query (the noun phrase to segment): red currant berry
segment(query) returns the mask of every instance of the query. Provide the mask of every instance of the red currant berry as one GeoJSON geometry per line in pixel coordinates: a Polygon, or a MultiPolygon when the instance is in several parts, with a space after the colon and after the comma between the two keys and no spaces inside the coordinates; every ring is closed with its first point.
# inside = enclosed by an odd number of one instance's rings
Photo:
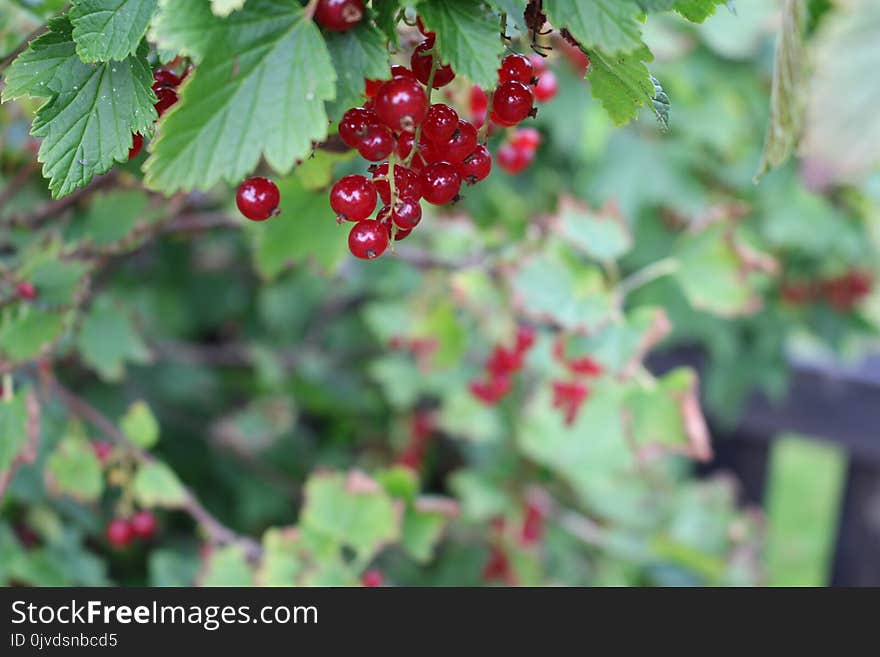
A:
{"type": "Polygon", "coordinates": [[[544,515],[543,510],[533,503],[528,503],[526,507],[521,532],[521,541],[525,546],[534,545],[540,542],[544,533],[544,515]]]}
{"type": "Polygon", "coordinates": [[[448,162],[441,161],[428,164],[421,173],[422,192],[425,200],[435,205],[444,205],[454,200],[458,195],[461,183],[461,178],[455,167],[448,162]]]}
{"type": "Polygon", "coordinates": [[[536,331],[532,326],[526,325],[520,325],[517,330],[516,339],[516,351],[523,354],[533,347],[537,337],[536,331]]]}
{"type": "MultiPolygon", "coordinates": [[[[394,171],[396,196],[417,199],[422,198],[422,188],[419,174],[400,165],[395,165],[394,171]]],[[[373,176],[373,184],[385,206],[391,203],[390,185],[388,179],[388,163],[386,162],[371,169],[373,176]]]]}
{"type": "Polygon", "coordinates": [[[236,203],[239,210],[245,217],[253,221],[263,221],[279,213],[280,194],[274,182],[262,177],[252,177],[239,185],[236,195],[236,203]]]}
{"type": "Polygon", "coordinates": [[[180,85],[182,79],[172,71],[167,68],[162,67],[155,70],[153,73],[154,82],[152,86],[153,90],[156,91],[163,87],[175,88],[180,85]]]}
{"type": "Polygon", "coordinates": [[[152,538],[156,532],[157,526],[156,518],[153,513],[147,510],[141,510],[133,515],[129,523],[131,531],[134,537],[146,540],[152,538]]]}
{"type": "Polygon", "coordinates": [[[380,88],[374,100],[375,110],[380,120],[395,132],[406,131],[415,131],[416,127],[423,121],[427,113],[428,105],[427,97],[424,90],[418,81],[403,77],[398,77],[384,83],[380,88]]]}
{"type": "Polygon", "coordinates": [[[314,15],[314,20],[327,30],[341,32],[349,30],[362,20],[364,13],[364,5],[362,0],[318,0],[314,15]]]}
{"type": "Polygon", "coordinates": [[[475,85],[471,87],[469,98],[469,109],[472,116],[484,116],[488,110],[488,98],[485,92],[481,87],[475,85]]]}
{"type": "Polygon", "coordinates": [[[137,157],[140,153],[142,149],[143,143],[143,137],[138,133],[134,133],[132,146],[129,150],[128,159],[131,160],[137,157]]]}
{"type": "Polygon", "coordinates": [[[494,378],[515,373],[522,368],[523,362],[523,354],[515,350],[510,350],[502,346],[496,346],[486,364],[486,368],[490,375],[494,378]]]}
{"type": "Polygon", "coordinates": [[[91,444],[94,454],[101,464],[106,464],[112,455],[113,449],[112,443],[101,441],[96,441],[91,444]]]}
{"type": "Polygon", "coordinates": [[[391,66],[391,78],[403,77],[415,80],[416,77],[412,70],[404,66],[395,64],[391,66]]]}
{"type": "Polygon", "coordinates": [[[478,137],[476,128],[470,123],[464,120],[460,120],[457,127],[452,136],[446,143],[436,143],[437,150],[444,160],[455,163],[461,162],[466,157],[474,151],[478,143],[478,137]]]}
{"type": "MultiPolygon", "coordinates": [[[[403,161],[407,161],[411,155],[415,137],[413,133],[404,132],[397,136],[395,151],[399,158],[403,161]]],[[[422,149],[421,147],[418,152],[409,161],[409,167],[415,171],[420,171],[426,163],[425,159],[421,153],[422,149]]]]}
{"type": "Polygon", "coordinates": [[[16,286],[16,293],[19,298],[27,300],[32,300],[36,298],[37,294],[36,287],[29,281],[21,281],[16,286]]]}
{"type": "Polygon", "coordinates": [[[389,241],[389,235],[386,227],[376,220],[362,220],[353,226],[349,235],[348,242],[351,253],[357,258],[370,260],[381,256],[387,248],[389,241]]]}
{"type": "Polygon", "coordinates": [[[490,124],[490,134],[494,126],[507,127],[511,127],[517,124],[504,121],[495,114],[494,109],[490,114],[491,123],[490,124]]]}
{"type": "Polygon", "coordinates": [[[361,581],[364,587],[381,587],[384,581],[382,573],[378,570],[372,569],[362,574],[361,581]]]}
{"type": "Polygon", "coordinates": [[[517,148],[509,144],[503,144],[497,153],[496,157],[499,167],[509,174],[514,175],[520,173],[524,170],[531,164],[533,157],[529,152],[517,148]]]}
{"type": "Polygon", "coordinates": [[[376,190],[372,183],[365,177],[361,175],[351,175],[341,178],[332,188],[330,194],[330,204],[340,221],[346,221],[358,222],[367,218],[374,211],[376,204],[376,190]]]}
{"type": "Polygon", "coordinates": [[[154,106],[159,117],[163,116],[164,113],[178,101],[178,95],[173,89],[166,87],[162,87],[156,91],[157,102],[154,106]]]}
{"type": "Polygon", "coordinates": [[[509,81],[499,85],[494,92],[492,105],[494,114],[505,124],[516,124],[534,114],[533,109],[534,97],[530,88],[521,82],[509,81]]]}
{"type": "Polygon", "coordinates": [[[513,147],[528,153],[534,153],[542,141],[541,135],[535,128],[525,128],[519,129],[511,136],[509,142],[513,147]]]}
{"type": "Polygon", "coordinates": [[[357,107],[348,110],[343,116],[339,123],[338,132],[343,142],[351,148],[358,148],[363,137],[367,134],[368,128],[372,125],[379,124],[379,119],[374,111],[361,107],[357,107]]]}
{"type": "Polygon", "coordinates": [[[412,230],[420,221],[422,217],[422,210],[418,200],[405,197],[399,197],[395,202],[392,208],[391,218],[398,227],[405,230],[412,230]]]}
{"type": "Polygon", "coordinates": [[[551,71],[547,71],[541,75],[534,89],[534,97],[539,102],[548,102],[554,98],[558,91],[558,83],[555,74],[551,71]]]}
{"type": "Polygon", "coordinates": [[[132,542],[133,538],[132,530],[128,521],[121,518],[113,518],[107,525],[105,531],[106,538],[112,547],[121,549],[127,547],[132,542]]]}
{"type": "Polygon", "coordinates": [[[411,229],[403,229],[392,222],[390,206],[385,206],[377,215],[377,219],[382,225],[386,229],[389,239],[395,242],[401,241],[410,235],[412,231],[411,229]]]}
{"type": "Polygon", "coordinates": [[[372,79],[365,79],[365,84],[364,95],[368,98],[373,98],[377,92],[379,88],[384,82],[384,80],[372,79]]]}
{"type": "MultiPolygon", "coordinates": [[[[415,48],[410,61],[412,70],[419,82],[427,86],[430,76],[434,55],[424,53],[434,48],[434,38],[432,37],[422,42],[415,48]]],[[[448,84],[455,78],[455,74],[451,66],[444,64],[439,64],[435,72],[432,85],[436,90],[448,84]]]]}
{"type": "Polygon", "coordinates": [[[459,117],[456,111],[448,105],[444,104],[435,104],[430,106],[427,114],[422,126],[422,133],[428,140],[438,144],[443,144],[452,138],[453,134],[458,127],[459,123],[459,117]]]}
{"type": "Polygon", "coordinates": [[[383,125],[375,124],[369,126],[360,141],[357,148],[360,155],[365,159],[373,162],[380,161],[388,157],[394,148],[395,144],[395,140],[392,133],[383,125]]]}
{"type": "Polygon", "coordinates": [[[461,162],[458,164],[457,168],[461,177],[468,185],[472,185],[486,178],[491,171],[492,165],[492,158],[490,153],[486,147],[482,145],[478,145],[476,149],[461,162]]]}
{"type": "Polygon", "coordinates": [[[498,73],[500,82],[517,81],[528,85],[532,82],[534,75],[533,67],[529,58],[521,54],[509,54],[502,61],[498,73]]]}
{"type": "Polygon", "coordinates": [[[539,54],[531,54],[529,57],[530,64],[532,65],[533,71],[533,75],[537,76],[543,73],[547,68],[547,59],[539,54]]]}

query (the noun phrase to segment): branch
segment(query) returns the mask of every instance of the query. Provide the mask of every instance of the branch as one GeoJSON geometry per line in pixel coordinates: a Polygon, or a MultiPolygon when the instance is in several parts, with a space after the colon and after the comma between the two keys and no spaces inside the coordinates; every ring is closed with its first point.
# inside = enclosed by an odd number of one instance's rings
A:
{"type": "Polygon", "coordinates": [[[32,229],[40,228],[51,219],[90,195],[94,192],[109,186],[115,182],[117,177],[115,171],[95,179],[88,185],[62,198],[47,203],[30,214],[22,214],[10,216],[0,221],[0,225],[12,227],[24,227],[32,229]]]}
{"type": "MultiPolygon", "coordinates": [[[[71,413],[79,417],[101,431],[104,435],[115,443],[123,445],[142,463],[156,462],[152,455],[135,445],[103,414],[50,375],[47,384],[61,400],[71,413]]],[[[242,536],[226,526],[208,511],[191,489],[182,484],[185,498],[182,507],[205,531],[212,542],[220,544],[236,544],[242,547],[250,560],[257,561],[262,557],[262,547],[250,537],[242,536]]]]}

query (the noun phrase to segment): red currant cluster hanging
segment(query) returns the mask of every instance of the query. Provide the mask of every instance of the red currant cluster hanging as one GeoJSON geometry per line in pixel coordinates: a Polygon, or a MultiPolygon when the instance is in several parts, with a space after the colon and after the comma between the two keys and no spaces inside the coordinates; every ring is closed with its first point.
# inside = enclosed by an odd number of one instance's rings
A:
{"type": "Polygon", "coordinates": [[[487,378],[483,380],[476,380],[470,383],[469,390],[477,399],[488,405],[494,405],[500,402],[510,391],[512,387],[511,377],[522,368],[524,357],[534,344],[536,337],[534,329],[529,326],[520,326],[517,333],[515,344],[512,349],[501,345],[496,345],[486,363],[486,370],[487,378]]]}
{"type": "Polygon", "coordinates": [[[604,370],[600,364],[587,355],[575,358],[568,358],[566,354],[565,343],[563,339],[559,337],[554,344],[553,353],[556,360],[564,364],[569,373],[573,375],[574,379],[567,381],[556,381],[552,382],[553,396],[553,406],[564,413],[566,425],[573,424],[581,407],[588,398],[590,391],[584,380],[600,376],[604,370]]]}
{"type": "Polygon", "coordinates": [[[120,549],[127,547],[135,540],[149,540],[155,535],[157,528],[157,522],[153,513],[147,510],[142,510],[135,513],[129,518],[114,518],[106,525],[105,534],[108,542],[112,547],[120,549]]]}

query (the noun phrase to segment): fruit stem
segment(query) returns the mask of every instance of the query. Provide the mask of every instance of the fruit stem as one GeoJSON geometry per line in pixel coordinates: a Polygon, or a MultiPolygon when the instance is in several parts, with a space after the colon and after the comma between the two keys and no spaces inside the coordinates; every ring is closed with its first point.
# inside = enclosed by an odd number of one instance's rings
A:
{"type": "Polygon", "coordinates": [[[309,0],[308,4],[305,6],[304,11],[305,16],[309,19],[313,19],[316,8],[319,0],[309,0]]]}
{"type": "MultiPolygon", "coordinates": [[[[428,107],[430,108],[433,89],[433,84],[436,72],[439,66],[439,56],[431,55],[431,69],[428,77],[427,86],[427,95],[428,107]]],[[[416,152],[421,149],[419,145],[422,128],[421,122],[417,127],[414,136],[413,145],[410,153],[404,161],[404,166],[409,169],[416,152]]],[[[428,51],[431,54],[434,50],[435,46],[428,51]]],[[[422,53],[422,56],[428,56],[428,53],[422,53]]]]}
{"type": "Polygon", "coordinates": [[[618,287],[618,293],[621,298],[625,298],[630,294],[641,287],[660,278],[673,274],[678,271],[680,264],[678,260],[670,257],[656,261],[635,272],[622,280],[618,287]]]}

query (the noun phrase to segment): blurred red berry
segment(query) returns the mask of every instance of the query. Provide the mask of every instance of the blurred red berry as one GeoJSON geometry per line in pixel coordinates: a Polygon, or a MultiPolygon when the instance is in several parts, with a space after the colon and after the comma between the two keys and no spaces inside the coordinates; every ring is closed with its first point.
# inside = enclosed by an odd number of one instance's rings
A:
{"type": "Polygon", "coordinates": [[[380,571],[376,569],[372,569],[363,573],[361,580],[362,585],[365,587],[381,587],[384,581],[384,577],[380,571]]]}

